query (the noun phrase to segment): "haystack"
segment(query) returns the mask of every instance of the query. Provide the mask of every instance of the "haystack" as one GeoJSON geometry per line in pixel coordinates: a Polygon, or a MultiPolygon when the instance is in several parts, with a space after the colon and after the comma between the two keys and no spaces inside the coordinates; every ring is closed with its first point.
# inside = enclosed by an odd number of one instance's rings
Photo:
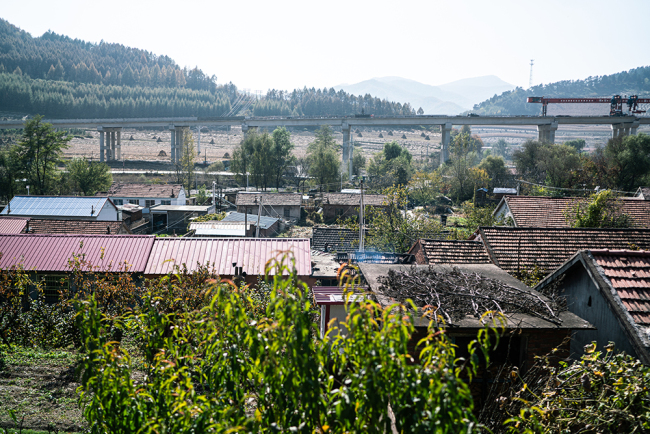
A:
{"type": "Polygon", "coordinates": [[[404,134],[400,137],[403,139],[407,139],[406,135],[404,134]]]}
{"type": "Polygon", "coordinates": [[[425,138],[425,140],[430,140],[430,139],[429,135],[426,135],[425,138]]]}
{"type": "Polygon", "coordinates": [[[210,139],[212,140],[208,143],[212,144],[215,144],[214,139],[210,139]]]}
{"type": "Polygon", "coordinates": [[[393,132],[391,131],[389,131],[388,134],[389,136],[393,136],[393,132]]]}
{"type": "Polygon", "coordinates": [[[383,134],[381,133],[380,132],[378,137],[380,138],[384,138],[383,134]]]}
{"type": "Polygon", "coordinates": [[[155,141],[158,143],[162,142],[162,140],[160,137],[155,141]]]}
{"type": "Polygon", "coordinates": [[[134,139],[133,135],[131,135],[129,139],[131,141],[135,140],[134,139]]]}
{"type": "Polygon", "coordinates": [[[363,137],[361,133],[359,133],[361,132],[357,133],[357,137],[363,137]]]}
{"type": "Polygon", "coordinates": [[[167,155],[165,151],[163,150],[161,150],[158,155],[160,157],[166,157],[167,155]]]}
{"type": "Polygon", "coordinates": [[[230,154],[227,152],[225,153],[224,154],[223,158],[230,158],[230,154]]]}

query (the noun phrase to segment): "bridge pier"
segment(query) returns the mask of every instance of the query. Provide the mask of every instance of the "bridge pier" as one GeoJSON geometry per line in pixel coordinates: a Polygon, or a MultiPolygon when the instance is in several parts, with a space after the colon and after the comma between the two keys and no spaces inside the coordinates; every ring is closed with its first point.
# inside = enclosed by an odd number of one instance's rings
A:
{"type": "Polygon", "coordinates": [[[550,124],[537,125],[538,135],[538,141],[542,143],[546,143],[555,144],[555,134],[558,128],[558,122],[556,121],[550,124]]]}
{"type": "Polygon", "coordinates": [[[448,122],[440,126],[441,130],[441,144],[440,163],[441,165],[445,163],[449,158],[449,148],[451,136],[452,124],[448,122]]]}
{"type": "Polygon", "coordinates": [[[353,154],[351,148],[350,137],[351,129],[348,123],[343,123],[342,126],[343,141],[342,152],[342,163],[344,169],[347,168],[350,180],[352,176],[352,166],[353,154]]]}
{"type": "Polygon", "coordinates": [[[630,135],[636,135],[640,123],[638,120],[630,123],[611,124],[612,134],[613,139],[617,138],[621,138],[630,135]]]}
{"type": "Polygon", "coordinates": [[[104,151],[105,153],[104,144],[104,132],[101,126],[96,129],[99,131],[100,152],[99,155],[99,160],[100,162],[104,162],[104,151]]]}

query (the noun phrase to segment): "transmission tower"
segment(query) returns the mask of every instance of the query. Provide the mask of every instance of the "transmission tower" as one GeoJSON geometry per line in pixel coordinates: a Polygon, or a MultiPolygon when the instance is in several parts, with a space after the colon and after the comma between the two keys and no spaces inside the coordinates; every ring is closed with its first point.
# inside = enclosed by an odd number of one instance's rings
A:
{"type": "Polygon", "coordinates": [[[530,64],[530,71],[529,84],[529,88],[532,88],[533,84],[533,69],[534,59],[531,59],[530,64]]]}

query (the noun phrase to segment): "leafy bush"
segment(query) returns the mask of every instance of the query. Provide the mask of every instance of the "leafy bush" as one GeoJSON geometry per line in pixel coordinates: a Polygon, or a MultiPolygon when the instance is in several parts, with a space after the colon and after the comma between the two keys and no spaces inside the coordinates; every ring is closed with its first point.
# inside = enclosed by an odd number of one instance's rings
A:
{"type": "MultiPolygon", "coordinates": [[[[132,311],[112,318],[102,313],[94,295],[78,303],[78,324],[86,353],[81,363],[82,374],[81,399],[84,414],[92,433],[159,432],[382,432],[473,432],[478,431],[469,388],[459,377],[463,368],[456,364],[455,348],[443,332],[431,325],[428,335],[420,342],[420,364],[415,363],[408,344],[414,333],[413,310],[397,305],[384,309],[372,302],[347,303],[348,319],[338,328],[333,326],[323,339],[319,339],[312,302],[307,286],[297,280],[294,269],[279,262],[274,278],[265,278],[268,286],[255,296],[251,288],[217,280],[204,282],[199,292],[204,295],[205,303],[169,312],[161,307],[164,297],[177,293],[170,286],[181,284],[181,276],[169,276],[146,291],[143,302],[132,311]],[[134,362],[129,352],[110,337],[110,330],[117,322],[139,335],[147,357],[144,376],[135,375],[134,362]]],[[[487,328],[479,334],[483,350],[489,342],[487,328]]],[[[479,347],[475,342],[470,349],[470,358],[479,347]]],[[[475,368],[469,365],[464,372],[471,374],[475,368]]]]}
{"type": "Polygon", "coordinates": [[[513,433],[601,433],[619,432],[623,433],[646,432],[650,429],[650,367],[643,365],[639,360],[621,353],[614,352],[614,343],[607,345],[604,353],[595,351],[596,343],[585,346],[585,354],[581,359],[570,364],[561,361],[559,367],[552,367],[543,359],[542,370],[532,370],[536,374],[523,379],[514,371],[513,395],[499,399],[502,413],[509,414],[506,430],[513,433]]]}

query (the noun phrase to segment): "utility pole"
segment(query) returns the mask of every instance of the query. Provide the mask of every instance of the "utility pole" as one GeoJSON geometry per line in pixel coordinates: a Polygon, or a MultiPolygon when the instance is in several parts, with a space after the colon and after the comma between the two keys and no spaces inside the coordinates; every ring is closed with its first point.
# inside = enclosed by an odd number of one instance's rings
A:
{"type": "Polygon", "coordinates": [[[360,186],[361,186],[360,202],[359,219],[359,251],[362,252],[364,251],[364,220],[365,216],[364,215],[363,192],[363,179],[362,177],[360,186]]]}
{"type": "Polygon", "coordinates": [[[261,211],[262,209],[263,196],[260,196],[260,200],[258,208],[258,214],[256,232],[256,238],[259,238],[260,222],[261,211]]]}
{"type": "Polygon", "coordinates": [[[215,209],[215,214],[217,211],[216,206],[216,183],[214,180],[212,183],[212,199],[213,205],[215,209]]]}
{"type": "Polygon", "coordinates": [[[201,127],[199,124],[198,129],[198,138],[197,143],[198,155],[202,154],[201,153],[200,140],[201,142],[201,127]]]}
{"type": "Polygon", "coordinates": [[[532,88],[533,84],[533,69],[534,59],[531,59],[530,62],[530,71],[529,84],[529,88],[532,88]]]}

